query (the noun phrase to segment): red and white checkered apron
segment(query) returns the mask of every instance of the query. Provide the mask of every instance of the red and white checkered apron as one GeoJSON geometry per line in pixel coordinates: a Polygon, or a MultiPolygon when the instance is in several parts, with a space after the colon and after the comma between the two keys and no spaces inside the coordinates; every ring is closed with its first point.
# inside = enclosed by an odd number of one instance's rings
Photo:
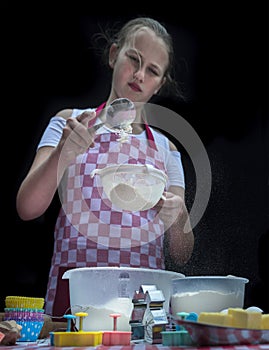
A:
{"type": "Polygon", "coordinates": [[[67,180],[63,187],[62,206],[55,227],[55,237],[54,250],[49,277],[46,299],[46,314],[62,316],[66,309],[59,307],[59,303],[63,304],[63,299],[69,300],[67,281],[61,279],[63,273],[70,268],[80,267],[119,266],[136,267],[158,269],[164,269],[163,254],[163,239],[164,227],[154,208],[145,211],[131,212],[119,209],[112,204],[103,192],[101,181],[98,175],[91,176],[92,171],[98,168],[102,168],[110,164],[150,164],[161,170],[165,171],[163,152],[159,152],[154,142],[150,128],[146,125],[147,139],[141,140],[130,134],[128,142],[122,143],[118,141],[119,135],[108,132],[96,136],[95,146],[76,158],[76,162],[69,166],[67,180]],[[64,293],[59,288],[65,288],[68,292],[64,293]]]}

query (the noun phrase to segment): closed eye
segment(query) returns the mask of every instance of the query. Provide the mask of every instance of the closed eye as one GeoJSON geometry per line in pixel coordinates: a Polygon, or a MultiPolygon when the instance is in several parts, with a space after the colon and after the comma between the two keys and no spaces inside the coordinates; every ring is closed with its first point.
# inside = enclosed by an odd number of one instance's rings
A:
{"type": "Polygon", "coordinates": [[[129,55],[126,56],[130,57],[128,58],[136,62],[139,62],[139,60],[137,56],[129,55]]]}
{"type": "Polygon", "coordinates": [[[149,68],[149,70],[153,75],[158,76],[160,75],[158,71],[157,70],[153,68],[149,68]]]}
{"type": "Polygon", "coordinates": [[[134,65],[135,63],[136,69],[140,69],[141,65],[141,58],[136,51],[137,50],[131,49],[126,52],[127,57],[133,62],[134,65]]]}

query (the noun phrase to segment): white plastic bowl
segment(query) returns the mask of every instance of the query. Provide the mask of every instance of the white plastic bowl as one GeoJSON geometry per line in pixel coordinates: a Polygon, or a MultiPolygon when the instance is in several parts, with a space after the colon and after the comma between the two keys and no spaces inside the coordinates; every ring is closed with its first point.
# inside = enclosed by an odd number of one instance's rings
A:
{"type": "Polygon", "coordinates": [[[219,312],[225,309],[238,307],[241,308],[244,306],[245,284],[249,282],[246,278],[229,275],[227,276],[189,276],[182,279],[176,279],[172,281],[171,310],[172,315],[176,317],[178,312],[188,312],[186,313],[194,312],[198,314],[201,312],[219,312]]]}
{"type": "Polygon", "coordinates": [[[109,331],[113,330],[113,322],[110,316],[111,313],[118,313],[122,315],[117,320],[117,331],[131,331],[129,323],[133,307],[132,299],[134,295],[135,291],[139,290],[141,285],[156,285],[157,288],[162,291],[165,298],[164,307],[168,313],[171,293],[172,279],[185,277],[180,273],[170,271],[140,268],[116,267],[86,267],[72,269],[65,272],[62,278],[69,279],[69,286],[71,310],[73,314],[80,311],[88,312],[88,316],[83,319],[83,330],[88,331],[109,331]]]}
{"type": "Polygon", "coordinates": [[[91,175],[92,177],[97,174],[100,176],[102,185],[107,196],[114,205],[123,210],[134,211],[146,210],[152,208],[160,199],[163,193],[167,179],[167,175],[162,171],[150,165],[136,164],[114,164],[101,169],[95,169],[91,175]]]}

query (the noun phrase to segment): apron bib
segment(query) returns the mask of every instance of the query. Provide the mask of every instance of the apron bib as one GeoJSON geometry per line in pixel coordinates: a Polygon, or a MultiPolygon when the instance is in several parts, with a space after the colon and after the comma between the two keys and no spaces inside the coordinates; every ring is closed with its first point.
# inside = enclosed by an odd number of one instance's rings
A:
{"type": "Polygon", "coordinates": [[[163,239],[164,227],[154,208],[145,211],[131,212],[119,209],[111,203],[104,193],[99,175],[91,176],[93,170],[105,167],[111,164],[150,164],[165,172],[163,153],[157,150],[150,127],[146,126],[147,139],[143,140],[130,135],[127,142],[122,143],[118,141],[118,135],[110,132],[97,135],[95,139],[95,145],[87,152],[78,156],[75,163],[70,165],[59,189],[62,206],[56,222],[54,236],[55,240],[53,257],[49,275],[48,288],[46,298],[46,314],[61,316],[66,312],[69,306],[69,299],[68,280],[62,280],[62,275],[67,269],[79,267],[120,266],[159,269],[164,269],[163,248],[163,239]]]}

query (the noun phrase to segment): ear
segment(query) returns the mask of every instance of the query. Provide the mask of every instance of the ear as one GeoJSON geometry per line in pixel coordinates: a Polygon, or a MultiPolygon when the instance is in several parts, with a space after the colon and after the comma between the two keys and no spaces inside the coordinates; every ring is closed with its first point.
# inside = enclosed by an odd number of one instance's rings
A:
{"type": "Polygon", "coordinates": [[[118,46],[114,43],[113,43],[110,48],[109,53],[109,66],[112,68],[114,68],[114,66],[118,53],[118,46]]]}

